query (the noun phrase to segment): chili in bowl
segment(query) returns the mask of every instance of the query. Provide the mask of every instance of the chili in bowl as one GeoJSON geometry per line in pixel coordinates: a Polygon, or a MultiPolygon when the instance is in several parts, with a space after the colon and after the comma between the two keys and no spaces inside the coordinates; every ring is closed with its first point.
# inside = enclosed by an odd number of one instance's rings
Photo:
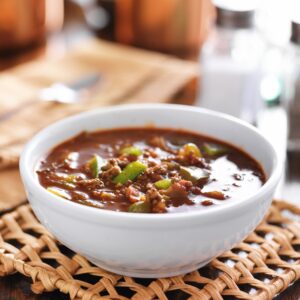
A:
{"type": "Polygon", "coordinates": [[[214,205],[220,205],[230,201],[236,201],[257,191],[265,182],[265,175],[260,164],[243,151],[229,144],[185,130],[165,129],[150,126],[103,130],[94,132],[83,132],[69,140],[57,146],[42,160],[37,172],[40,184],[50,192],[62,198],[89,206],[116,211],[139,213],[167,213],[180,212],[198,209],[214,205]]]}
{"type": "Polygon", "coordinates": [[[150,105],[128,105],[88,112],[57,122],[36,135],[27,145],[22,155],[20,164],[22,177],[29,200],[38,218],[58,240],[75,251],[84,255],[95,264],[107,270],[126,275],[141,277],[160,277],[171,276],[194,270],[240,241],[259,223],[269,206],[280,175],[280,165],[275,151],[268,141],[253,127],[237,119],[203,109],[177,105],[150,105]]]}

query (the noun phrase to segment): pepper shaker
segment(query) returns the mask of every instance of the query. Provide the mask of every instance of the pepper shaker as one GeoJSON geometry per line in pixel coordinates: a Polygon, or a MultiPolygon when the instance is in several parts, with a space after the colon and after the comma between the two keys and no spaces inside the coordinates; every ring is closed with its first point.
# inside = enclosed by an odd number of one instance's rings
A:
{"type": "Polygon", "coordinates": [[[287,106],[286,104],[289,118],[289,130],[288,151],[300,151],[300,20],[293,20],[291,23],[291,31],[290,44],[288,48],[287,55],[285,77],[286,92],[285,95],[287,106]]]}

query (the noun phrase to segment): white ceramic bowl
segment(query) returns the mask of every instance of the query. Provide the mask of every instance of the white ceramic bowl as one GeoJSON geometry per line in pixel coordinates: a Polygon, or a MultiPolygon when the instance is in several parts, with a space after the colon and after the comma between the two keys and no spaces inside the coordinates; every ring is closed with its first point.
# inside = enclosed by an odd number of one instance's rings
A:
{"type": "Polygon", "coordinates": [[[58,122],[41,131],[27,144],[22,154],[20,164],[21,174],[29,200],[35,213],[43,225],[62,243],[84,256],[97,265],[115,273],[138,277],[159,277],[172,276],[195,270],[245,238],[260,222],[270,205],[273,194],[280,177],[281,168],[277,155],[270,143],[253,127],[239,120],[226,115],[198,108],[176,105],[149,105],[129,105],[97,110],[77,115],[58,122]],[[137,214],[104,210],[78,204],[58,197],[48,192],[39,184],[35,171],[37,163],[52,147],[70,138],[84,130],[88,131],[106,128],[113,128],[145,125],[150,123],[163,127],[188,129],[229,142],[245,150],[261,163],[268,177],[267,182],[257,191],[247,198],[200,210],[169,214],[137,214]]]}

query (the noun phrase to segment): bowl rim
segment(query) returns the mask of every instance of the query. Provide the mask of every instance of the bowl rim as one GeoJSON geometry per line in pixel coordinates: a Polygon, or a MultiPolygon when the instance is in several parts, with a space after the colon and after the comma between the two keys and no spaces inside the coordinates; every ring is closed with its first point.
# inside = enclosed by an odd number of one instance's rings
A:
{"type": "Polygon", "coordinates": [[[95,109],[80,113],[60,120],[51,124],[40,131],[31,139],[26,144],[21,154],[19,165],[21,176],[26,189],[34,188],[37,191],[45,195],[44,199],[50,197],[54,198],[57,202],[46,203],[53,208],[57,210],[60,208],[67,208],[66,213],[74,215],[83,216],[84,213],[100,217],[108,217],[126,221],[135,220],[144,220],[156,222],[159,220],[177,220],[189,218],[198,218],[205,219],[226,214],[230,215],[235,209],[240,209],[248,205],[257,198],[258,200],[262,196],[267,193],[278,184],[283,166],[283,162],[280,161],[278,154],[268,139],[262,135],[258,129],[244,121],[232,116],[222,113],[199,107],[176,104],[148,104],[125,104],[95,109]],[[31,159],[31,153],[43,138],[44,134],[58,127],[62,127],[66,123],[71,123],[94,115],[111,113],[117,111],[131,111],[137,109],[163,109],[161,108],[172,110],[198,111],[199,113],[206,114],[231,121],[235,123],[239,126],[247,127],[249,130],[253,131],[263,139],[271,150],[272,160],[272,169],[270,175],[264,185],[255,193],[239,201],[234,201],[214,206],[204,210],[199,210],[161,214],[136,213],[122,212],[102,209],[81,204],[71,201],[49,193],[44,187],[40,185],[31,168],[29,168],[31,159]]]}

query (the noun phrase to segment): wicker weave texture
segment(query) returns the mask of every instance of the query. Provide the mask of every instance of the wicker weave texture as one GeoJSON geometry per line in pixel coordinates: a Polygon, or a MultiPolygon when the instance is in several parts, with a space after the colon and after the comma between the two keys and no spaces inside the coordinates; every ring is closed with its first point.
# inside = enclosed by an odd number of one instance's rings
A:
{"type": "Polygon", "coordinates": [[[112,274],[91,264],[83,257],[60,245],[53,237],[36,219],[29,205],[24,205],[11,212],[4,215],[0,218],[0,275],[4,276],[16,272],[32,278],[32,289],[36,294],[57,289],[75,299],[93,300],[100,299],[133,299],[137,300],[164,299],[211,299],[216,300],[231,297],[235,299],[254,299],[259,300],[270,299],[287,288],[290,284],[300,278],[300,208],[281,201],[274,201],[272,206],[264,220],[245,240],[230,251],[215,259],[207,266],[189,274],[169,278],[145,280],[112,274]]]}

